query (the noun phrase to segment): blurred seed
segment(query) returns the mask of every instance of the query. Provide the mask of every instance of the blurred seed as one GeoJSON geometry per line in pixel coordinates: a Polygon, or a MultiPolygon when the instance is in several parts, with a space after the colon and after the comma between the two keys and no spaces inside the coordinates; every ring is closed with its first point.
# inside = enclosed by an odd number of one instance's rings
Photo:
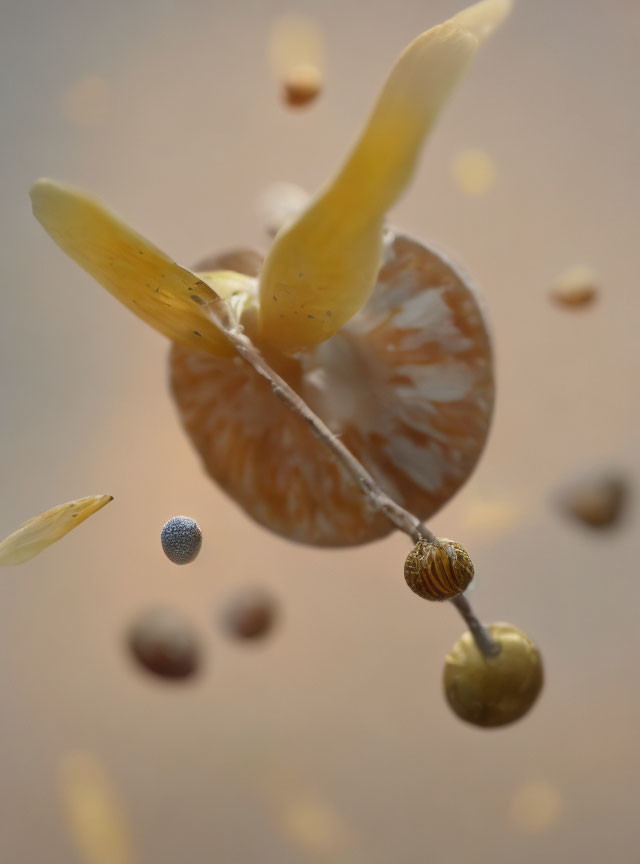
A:
{"type": "Polygon", "coordinates": [[[246,587],[239,590],[228,603],[223,611],[223,624],[227,632],[232,636],[239,639],[248,640],[264,638],[272,629],[277,618],[277,606],[271,595],[262,588],[254,587],[246,587]]]}
{"type": "Polygon", "coordinates": [[[322,76],[320,70],[309,64],[301,64],[290,69],[282,82],[283,92],[286,103],[292,107],[302,107],[310,103],[317,98],[322,88],[322,76]]]}
{"type": "Polygon", "coordinates": [[[594,528],[602,529],[613,527],[620,522],[624,514],[630,494],[629,484],[622,475],[612,471],[608,471],[582,479],[576,483],[561,496],[560,504],[567,514],[584,524],[594,528]]]}
{"type": "Polygon", "coordinates": [[[161,543],[166,556],[174,563],[180,565],[190,563],[196,558],[200,551],[202,543],[202,533],[196,521],[188,517],[180,515],[172,518],[166,522],[161,531],[161,543]]]}
{"type": "Polygon", "coordinates": [[[278,79],[281,83],[284,100],[291,107],[301,107],[309,104],[321,93],[323,82],[323,36],[318,26],[312,19],[297,15],[281,16],[272,28],[269,39],[269,49],[271,64],[278,79]]]}
{"type": "Polygon", "coordinates": [[[557,279],[551,294],[552,299],[559,305],[569,308],[579,308],[589,306],[597,297],[597,291],[598,277],[592,269],[582,266],[574,266],[563,272],[557,279]]]}
{"type": "Polygon", "coordinates": [[[146,670],[162,678],[171,679],[184,679],[194,676],[201,666],[201,652],[197,635],[190,622],[179,613],[169,608],[158,607],[149,610],[140,615],[130,628],[128,635],[128,647],[136,661],[146,670]]]}

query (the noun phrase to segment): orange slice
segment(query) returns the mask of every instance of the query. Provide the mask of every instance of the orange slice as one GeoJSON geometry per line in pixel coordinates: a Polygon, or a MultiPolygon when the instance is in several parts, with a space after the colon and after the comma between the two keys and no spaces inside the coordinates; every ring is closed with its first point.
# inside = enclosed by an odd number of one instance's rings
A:
{"type": "MultiPolygon", "coordinates": [[[[368,469],[389,495],[423,519],[429,518],[461,487],[473,469],[486,441],[493,406],[494,388],[490,339],[478,301],[466,282],[442,257],[408,236],[387,234],[384,246],[384,262],[369,302],[334,337],[303,353],[289,357],[260,346],[267,359],[368,469]]],[[[322,546],[350,546],[385,536],[393,527],[385,517],[373,512],[351,478],[307,426],[274,396],[267,382],[239,358],[215,357],[174,343],[170,359],[172,390],[184,425],[210,476],[256,521],[290,540],[322,546]]]]}

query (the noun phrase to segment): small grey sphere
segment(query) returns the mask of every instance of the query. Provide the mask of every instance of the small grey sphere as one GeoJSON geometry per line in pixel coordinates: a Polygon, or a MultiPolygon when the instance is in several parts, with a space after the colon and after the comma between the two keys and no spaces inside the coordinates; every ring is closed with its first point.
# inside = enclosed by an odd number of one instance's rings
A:
{"type": "Polygon", "coordinates": [[[162,528],[161,541],[165,555],[174,563],[180,565],[190,563],[197,557],[202,545],[202,533],[196,521],[188,517],[180,515],[168,520],[162,528]]]}

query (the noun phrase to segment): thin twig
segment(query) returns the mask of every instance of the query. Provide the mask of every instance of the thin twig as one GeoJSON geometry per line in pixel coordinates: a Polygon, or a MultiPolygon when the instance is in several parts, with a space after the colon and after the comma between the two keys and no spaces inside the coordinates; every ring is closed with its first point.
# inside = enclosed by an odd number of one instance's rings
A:
{"type": "Polygon", "coordinates": [[[334,455],[356,481],[360,489],[375,510],[383,513],[400,530],[407,534],[415,542],[422,538],[438,543],[437,538],[421,524],[420,520],[389,497],[359,461],[331,431],[327,425],[317,416],[301,398],[267,363],[262,355],[244,333],[226,330],[227,335],[241,357],[269,382],[275,395],[308,424],[316,436],[332,451],[334,455]]]}
{"type": "MultiPolygon", "coordinates": [[[[264,378],[268,381],[275,395],[294,413],[302,418],[310,427],[314,433],[330,450],[339,463],[343,465],[358,485],[364,495],[375,510],[382,513],[401,531],[408,535],[414,543],[423,538],[439,545],[439,540],[419,519],[388,496],[360,462],[331,431],[327,425],[317,416],[287,382],[270,367],[260,352],[239,327],[231,328],[217,317],[210,306],[213,321],[225,334],[234,346],[238,354],[264,378]]],[[[489,633],[476,617],[467,599],[460,594],[451,601],[463,617],[481,653],[488,658],[500,653],[500,645],[492,639],[489,633]]]]}
{"type": "Polygon", "coordinates": [[[462,594],[460,594],[450,600],[460,613],[467,624],[477,646],[480,652],[486,657],[496,656],[500,653],[501,647],[499,643],[492,639],[488,631],[479,621],[475,615],[467,598],[462,594]]]}

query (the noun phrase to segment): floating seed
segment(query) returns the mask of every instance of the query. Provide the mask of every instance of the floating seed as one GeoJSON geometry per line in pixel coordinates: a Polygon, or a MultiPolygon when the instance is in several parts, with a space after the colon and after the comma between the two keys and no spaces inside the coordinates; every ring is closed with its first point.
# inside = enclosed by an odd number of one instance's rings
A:
{"type": "Polygon", "coordinates": [[[243,588],[231,599],[223,613],[223,624],[229,634],[239,639],[249,640],[262,638],[269,634],[273,627],[277,617],[277,606],[270,594],[261,588],[243,588]]]}
{"type": "Polygon", "coordinates": [[[299,15],[285,15],[278,19],[272,29],[269,38],[269,49],[271,64],[277,78],[281,83],[284,102],[291,107],[298,108],[309,104],[314,101],[322,89],[323,79],[323,36],[315,20],[299,15]]]}
{"type": "Polygon", "coordinates": [[[598,277],[592,269],[582,266],[575,266],[568,269],[558,277],[551,294],[552,299],[559,305],[569,308],[577,308],[589,306],[597,298],[597,291],[598,277]]]}
{"type": "Polygon", "coordinates": [[[201,654],[197,636],[190,622],[177,612],[169,608],[154,608],[140,615],[130,628],[128,636],[128,647],[136,661],[146,670],[159,677],[167,679],[185,679],[193,676],[198,670],[201,664],[201,654]]]}
{"type": "Polygon", "coordinates": [[[612,472],[606,472],[583,479],[561,497],[561,505],[567,514],[589,527],[603,529],[614,527],[620,522],[623,516],[629,496],[629,487],[627,481],[619,474],[612,472]]]}
{"type": "Polygon", "coordinates": [[[499,623],[488,626],[490,636],[502,646],[500,653],[492,657],[485,657],[478,649],[470,632],[465,632],[447,656],[444,669],[444,688],[447,701],[456,715],[466,722],[482,727],[496,727],[511,723],[523,717],[535,703],[543,684],[543,670],[541,657],[535,645],[524,632],[508,624],[499,623]]]}
{"type": "Polygon", "coordinates": [[[181,565],[192,562],[200,552],[202,541],[202,533],[196,521],[186,516],[176,516],[166,522],[162,529],[161,536],[162,547],[166,555],[173,563],[181,565]]]}
{"type": "Polygon", "coordinates": [[[289,70],[282,83],[283,93],[286,103],[291,107],[303,107],[315,100],[321,91],[322,87],[322,76],[320,70],[309,64],[301,64],[289,70]]]}

